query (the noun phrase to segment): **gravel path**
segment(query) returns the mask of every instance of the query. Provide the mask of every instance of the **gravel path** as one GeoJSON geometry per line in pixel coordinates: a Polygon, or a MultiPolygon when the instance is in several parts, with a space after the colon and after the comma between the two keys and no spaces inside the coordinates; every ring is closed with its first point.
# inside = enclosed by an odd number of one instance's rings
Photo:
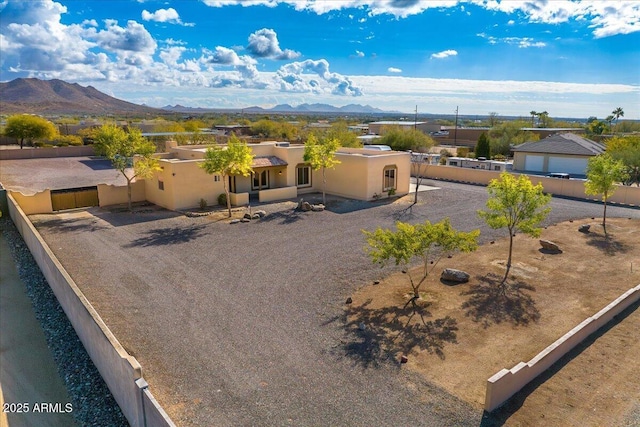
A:
{"type": "MultiPolygon", "coordinates": [[[[0,229],[7,241],[21,280],[25,283],[28,296],[31,300],[36,317],[42,327],[49,348],[57,365],[59,374],[63,379],[73,407],[73,417],[79,426],[95,426],[116,427],[129,425],[123,415],[99,373],[93,364],[36,263],[10,218],[6,216],[0,219],[0,229]]],[[[11,256],[3,253],[2,256],[11,256]]]]}
{"type": "MultiPolygon", "coordinates": [[[[503,232],[487,229],[474,213],[487,201],[485,187],[431,181],[442,189],[420,193],[420,204],[406,212],[408,204],[359,202],[331,198],[326,212],[294,212],[292,202],[261,206],[269,213],[261,221],[232,225],[203,218],[188,218],[165,211],[130,214],[91,209],[87,212],[32,216],[33,221],[72,276],[126,349],[139,360],[152,391],[180,426],[296,425],[395,426],[401,425],[478,426],[483,412],[403,370],[396,360],[383,356],[373,360],[356,332],[344,329],[344,300],[356,289],[393,271],[374,266],[363,251],[365,243],[361,230],[392,226],[397,219],[414,222],[450,217],[453,226],[462,230],[481,228],[483,242],[503,236],[503,232]]],[[[602,205],[554,198],[548,224],[569,219],[602,215],[602,205]]],[[[608,215],[640,218],[640,210],[609,207],[608,215]]]]}

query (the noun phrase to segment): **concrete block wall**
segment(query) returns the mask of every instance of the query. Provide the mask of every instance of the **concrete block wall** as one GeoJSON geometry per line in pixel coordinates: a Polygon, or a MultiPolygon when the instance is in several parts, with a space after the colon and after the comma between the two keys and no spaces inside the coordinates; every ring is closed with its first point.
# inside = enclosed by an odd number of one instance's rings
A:
{"type": "Polygon", "coordinates": [[[141,367],[135,358],[127,353],[57,259],[11,194],[7,194],[9,213],[21,235],[88,353],[132,427],[145,426],[174,426],[174,424],[153,398],[148,389],[142,394],[136,382],[142,375],[141,367]],[[145,418],[157,420],[152,424],[145,422],[145,418]],[[145,403],[145,411],[142,410],[143,398],[145,403]]]}
{"type": "Polygon", "coordinates": [[[615,316],[640,299],[640,284],[630,289],[594,315],[586,319],[542,351],[527,363],[521,362],[510,369],[502,369],[487,380],[484,410],[491,412],[505,403],[508,399],[541,374],[572,349],[610,321],[615,316]]]}

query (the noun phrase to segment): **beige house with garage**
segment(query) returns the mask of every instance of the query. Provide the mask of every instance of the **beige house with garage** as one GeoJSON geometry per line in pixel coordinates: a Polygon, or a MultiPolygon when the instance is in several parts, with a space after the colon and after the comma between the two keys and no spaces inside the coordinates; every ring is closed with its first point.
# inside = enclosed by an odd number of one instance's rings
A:
{"type": "Polygon", "coordinates": [[[538,141],[527,142],[513,148],[514,155],[513,170],[520,172],[531,172],[540,174],[557,173],[567,173],[572,176],[585,177],[588,160],[592,157],[605,152],[605,145],[571,133],[565,133],[552,135],[538,141]]]}
{"type": "MultiPolygon", "coordinates": [[[[250,200],[265,202],[297,198],[301,194],[323,191],[322,170],[315,171],[303,160],[304,146],[285,142],[264,142],[257,144],[249,144],[254,156],[252,168],[254,172],[249,176],[227,176],[231,203],[235,206],[247,205],[250,200]]],[[[396,195],[408,194],[410,184],[410,154],[405,152],[379,151],[351,148],[340,148],[335,155],[341,163],[334,168],[326,170],[326,193],[360,200],[371,200],[387,196],[392,188],[396,195]]],[[[168,209],[177,210],[196,207],[202,198],[210,205],[216,204],[218,196],[224,192],[222,176],[208,174],[198,166],[203,162],[207,146],[170,146],[169,152],[158,155],[162,170],[145,181],[145,194],[148,201],[168,209]]]]}

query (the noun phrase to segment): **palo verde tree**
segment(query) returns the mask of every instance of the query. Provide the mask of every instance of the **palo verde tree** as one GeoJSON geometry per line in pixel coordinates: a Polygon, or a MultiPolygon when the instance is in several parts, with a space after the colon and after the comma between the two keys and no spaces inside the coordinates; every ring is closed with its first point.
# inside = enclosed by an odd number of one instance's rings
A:
{"type": "Polygon", "coordinates": [[[322,170],[323,186],[322,192],[323,196],[323,204],[326,204],[325,190],[326,186],[326,169],[333,168],[341,162],[335,158],[335,154],[340,146],[339,141],[334,138],[325,138],[318,140],[314,134],[310,134],[305,144],[303,159],[308,163],[314,171],[322,170]]]}
{"type": "Polygon", "coordinates": [[[626,170],[626,178],[622,184],[629,185],[635,184],[640,187],[640,135],[628,135],[626,136],[616,136],[607,140],[606,143],[606,152],[610,154],[615,160],[620,160],[624,163],[626,170]]]}
{"type": "Polygon", "coordinates": [[[384,135],[379,139],[377,143],[390,146],[393,150],[400,151],[406,151],[408,150],[420,152],[426,152],[435,145],[435,141],[429,136],[417,129],[403,129],[398,126],[392,126],[385,130],[384,135]]]}
{"type": "Polygon", "coordinates": [[[621,160],[617,160],[607,153],[603,153],[589,159],[586,172],[587,179],[585,183],[585,193],[591,195],[600,195],[604,205],[603,220],[602,224],[606,231],[606,216],[607,200],[615,192],[616,184],[624,180],[626,177],[625,165],[621,160]]]}
{"type": "Polygon", "coordinates": [[[93,134],[96,153],[103,155],[108,159],[116,170],[120,171],[127,181],[128,209],[132,211],[132,182],[137,178],[149,178],[156,172],[161,170],[158,160],[152,156],[156,150],[156,146],[143,137],[140,130],[136,128],[130,128],[128,132],[113,124],[106,124],[95,130],[93,134]]]}
{"type": "Polygon", "coordinates": [[[542,229],[538,226],[546,217],[552,208],[546,207],[551,199],[551,195],[544,195],[541,182],[534,186],[527,176],[521,174],[518,178],[504,171],[498,179],[492,179],[488,187],[489,198],[486,204],[487,210],[479,210],[478,215],[493,229],[507,228],[509,235],[509,251],[506,266],[506,271],[500,285],[504,286],[508,277],[512,263],[513,239],[517,230],[532,237],[539,237],[542,229]]]}
{"type": "Polygon", "coordinates": [[[254,156],[251,150],[246,143],[241,141],[233,133],[228,142],[226,147],[214,146],[207,148],[205,155],[205,161],[199,165],[207,174],[220,174],[226,197],[228,216],[232,217],[229,189],[227,183],[229,176],[237,175],[248,176],[253,172],[252,165],[254,156]]]}
{"type": "Polygon", "coordinates": [[[379,228],[372,232],[363,230],[369,246],[367,250],[373,262],[384,265],[391,260],[397,265],[404,265],[410,281],[413,293],[412,302],[420,298],[420,287],[427,279],[430,273],[442,258],[456,251],[471,252],[478,248],[477,241],[480,231],[462,232],[457,231],[452,227],[448,218],[436,223],[431,224],[428,220],[421,224],[413,225],[401,222],[396,222],[396,231],[379,228]],[[414,258],[419,258],[422,265],[419,276],[415,280],[407,268],[414,258]]]}
{"type": "Polygon", "coordinates": [[[4,135],[19,140],[21,150],[25,140],[31,142],[36,139],[53,139],[58,133],[58,132],[54,124],[41,117],[27,114],[22,114],[8,117],[4,131],[4,135]]]}

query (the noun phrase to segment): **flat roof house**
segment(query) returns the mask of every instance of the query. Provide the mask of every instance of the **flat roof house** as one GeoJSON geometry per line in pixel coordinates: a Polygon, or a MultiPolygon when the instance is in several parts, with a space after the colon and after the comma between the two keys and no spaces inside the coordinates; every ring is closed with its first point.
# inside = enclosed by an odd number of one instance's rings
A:
{"type": "Polygon", "coordinates": [[[514,171],[541,173],[566,173],[576,176],[585,176],[588,159],[604,152],[605,148],[604,144],[590,140],[572,133],[562,133],[553,135],[538,141],[526,142],[513,148],[514,156],[514,171]]]}
{"type": "MultiPolygon", "coordinates": [[[[263,202],[296,198],[300,194],[322,191],[322,171],[313,171],[303,158],[305,146],[286,142],[264,142],[257,144],[248,144],[254,155],[252,176],[228,176],[231,203],[236,206],[248,204],[251,197],[263,202]]],[[[353,148],[340,148],[335,155],[341,163],[333,169],[327,169],[326,193],[361,200],[371,200],[383,195],[393,188],[398,196],[409,193],[410,173],[410,153],[394,151],[377,151],[353,148]]],[[[148,201],[172,210],[191,208],[199,205],[200,199],[204,199],[210,204],[216,203],[217,198],[224,190],[221,175],[208,175],[199,165],[203,161],[207,146],[173,146],[169,152],[158,155],[162,170],[145,181],[145,194],[148,201]]]]}

